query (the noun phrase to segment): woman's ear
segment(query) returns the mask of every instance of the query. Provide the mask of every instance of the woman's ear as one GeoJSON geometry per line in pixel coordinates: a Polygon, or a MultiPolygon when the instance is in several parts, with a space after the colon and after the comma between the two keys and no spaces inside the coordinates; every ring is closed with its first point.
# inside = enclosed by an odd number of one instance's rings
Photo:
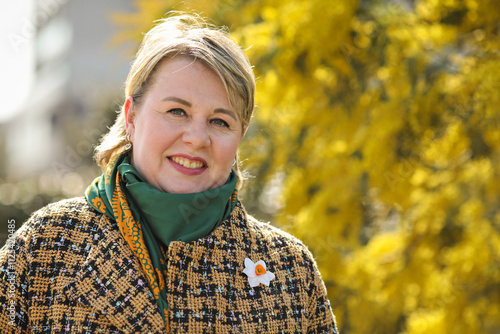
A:
{"type": "Polygon", "coordinates": [[[124,106],[124,111],[126,132],[132,136],[135,130],[135,109],[134,105],[133,98],[134,97],[130,96],[126,99],[124,106]]]}

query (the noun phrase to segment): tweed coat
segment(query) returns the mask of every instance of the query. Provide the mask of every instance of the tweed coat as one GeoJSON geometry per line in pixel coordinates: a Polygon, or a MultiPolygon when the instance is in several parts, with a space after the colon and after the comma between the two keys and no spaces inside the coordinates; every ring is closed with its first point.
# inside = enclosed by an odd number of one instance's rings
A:
{"type": "MultiPolygon", "coordinates": [[[[5,245],[0,252],[0,333],[166,333],[165,323],[149,288],[139,262],[123,238],[114,221],[95,210],[81,197],[54,203],[36,212],[18,231],[13,242],[5,245]]],[[[229,217],[207,237],[191,242],[172,242],[168,248],[168,274],[166,280],[170,328],[172,333],[337,333],[335,320],[326,295],[326,290],[311,254],[303,244],[295,238],[269,225],[257,221],[247,214],[239,201],[229,217]],[[243,272],[246,257],[254,261],[263,260],[275,275],[269,286],[260,285],[251,289],[247,277],[243,272]]]]}

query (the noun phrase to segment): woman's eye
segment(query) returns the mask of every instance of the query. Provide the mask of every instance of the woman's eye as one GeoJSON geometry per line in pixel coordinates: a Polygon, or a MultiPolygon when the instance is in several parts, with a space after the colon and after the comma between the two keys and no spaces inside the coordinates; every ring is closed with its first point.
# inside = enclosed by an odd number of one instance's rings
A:
{"type": "Polygon", "coordinates": [[[225,121],[221,119],[217,118],[216,119],[212,119],[211,122],[216,125],[219,126],[225,127],[229,127],[228,123],[225,121]]]}
{"type": "Polygon", "coordinates": [[[172,109],[171,109],[166,112],[175,116],[182,116],[186,115],[186,112],[184,110],[176,108],[172,109]]]}

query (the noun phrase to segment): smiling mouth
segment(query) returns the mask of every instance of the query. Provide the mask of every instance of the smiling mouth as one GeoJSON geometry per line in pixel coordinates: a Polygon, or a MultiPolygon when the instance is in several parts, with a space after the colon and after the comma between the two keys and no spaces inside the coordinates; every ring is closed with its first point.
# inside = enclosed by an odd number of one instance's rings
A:
{"type": "Polygon", "coordinates": [[[206,167],[204,163],[200,161],[196,160],[192,160],[185,158],[177,156],[172,156],[174,157],[168,157],[170,160],[182,166],[187,168],[194,169],[206,167]]]}

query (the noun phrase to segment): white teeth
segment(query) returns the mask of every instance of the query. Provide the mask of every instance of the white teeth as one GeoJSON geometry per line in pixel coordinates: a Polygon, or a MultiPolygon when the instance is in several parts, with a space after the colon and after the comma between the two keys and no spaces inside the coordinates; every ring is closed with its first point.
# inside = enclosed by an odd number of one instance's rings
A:
{"type": "Polygon", "coordinates": [[[171,160],[187,168],[200,168],[204,166],[204,165],[202,162],[198,161],[192,161],[188,159],[180,157],[174,156],[176,157],[171,157],[171,160]]]}

